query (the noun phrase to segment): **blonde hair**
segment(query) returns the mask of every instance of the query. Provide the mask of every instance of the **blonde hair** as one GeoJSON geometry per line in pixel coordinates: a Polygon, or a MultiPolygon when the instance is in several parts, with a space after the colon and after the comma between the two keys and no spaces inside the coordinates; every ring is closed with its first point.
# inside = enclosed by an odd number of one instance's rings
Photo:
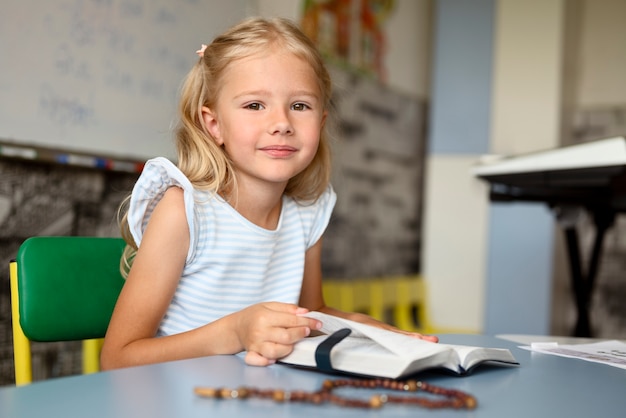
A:
{"type": "MultiPolygon", "coordinates": [[[[331,79],[320,54],[310,39],[292,22],[283,18],[266,19],[255,17],[242,21],[214,39],[204,51],[203,55],[189,72],[182,86],[179,107],[179,121],[175,131],[178,167],[196,188],[229,194],[237,188],[232,164],[227,154],[215,141],[205,127],[202,115],[202,107],[215,108],[220,91],[221,82],[231,63],[277,47],[306,61],[315,73],[325,111],[330,109],[332,89],[331,79]]],[[[320,135],[319,147],[311,163],[300,173],[289,180],[284,193],[300,202],[313,202],[324,192],[330,181],[331,163],[330,146],[326,123],[320,135]]],[[[122,262],[127,271],[133,249],[137,248],[130,234],[125,212],[121,221],[122,235],[132,248],[122,262]]]]}

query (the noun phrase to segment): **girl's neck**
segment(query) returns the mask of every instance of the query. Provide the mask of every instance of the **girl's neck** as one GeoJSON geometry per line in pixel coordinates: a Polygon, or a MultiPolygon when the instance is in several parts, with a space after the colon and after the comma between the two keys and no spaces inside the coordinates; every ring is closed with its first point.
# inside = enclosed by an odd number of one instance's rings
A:
{"type": "Polygon", "coordinates": [[[282,196],[285,188],[274,188],[269,190],[265,188],[254,188],[251,190],[239,184],[236,190],[227,195],[223,196],[227,202],[245,218],[259,227],[270,230],[274,230],[277,228],[282,208],[282,196]]]}

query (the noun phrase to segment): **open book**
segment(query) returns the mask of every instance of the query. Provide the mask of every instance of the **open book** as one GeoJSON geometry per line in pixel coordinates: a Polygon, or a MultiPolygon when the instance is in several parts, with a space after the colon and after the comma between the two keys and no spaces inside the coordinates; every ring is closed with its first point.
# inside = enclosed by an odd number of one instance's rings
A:
{"type": "Polygon", "coordinates": [[[485,362],[496,362],[512,364],[519,364],[510,351],[506,349],[451,345],[426,341],[417,338],[317,312],[311,312],[304,315],[322,321],[321,335],[310,336],[296,343],[292,352],[278,361],[286,364],[319,369],[326,372],[337,372],[394,379],[404,377],[428,369],[443,369],[459,375],[467,374],[476,366],[485,362]]]}

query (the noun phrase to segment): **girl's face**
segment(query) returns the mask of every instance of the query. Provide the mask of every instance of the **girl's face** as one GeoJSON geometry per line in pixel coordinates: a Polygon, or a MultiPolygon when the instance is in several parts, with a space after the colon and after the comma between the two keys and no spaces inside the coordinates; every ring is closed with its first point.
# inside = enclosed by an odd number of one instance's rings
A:
{"type": "Polygon", "coordinates": [[[257,186],[270,185],[285,186],[290,179],[305,169],[316,154],[326,114],[314,71],[307,62],[291,54],[272,50],[266,54],[260,54],[235,61],[229,65],[224,76],[215,109],[203,108],[204,121],[207,128],[219,145],[223,146],[236,168],[238,183],[257,186]]]}

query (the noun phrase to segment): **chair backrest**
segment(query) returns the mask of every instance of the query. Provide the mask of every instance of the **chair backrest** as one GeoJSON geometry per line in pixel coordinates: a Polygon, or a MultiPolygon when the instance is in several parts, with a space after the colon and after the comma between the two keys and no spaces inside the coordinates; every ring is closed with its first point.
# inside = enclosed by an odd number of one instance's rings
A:
{"type": "MultiPolygon", "coordinates": [[[[20,247],[12,271],[12,303],[18,305],[13,307],[13,313],[18,315],[19,322],[14,320],[14,339],[18,330],[29,340],[43,342],[85,340],[104,337],[118,296],[124,283],[119,270],[119,263],[125,244],[121,238],[81,237],[34,237],[26,240],[20,247]]],[[[14,342],[14,349],[17,363],[18,349],[14,342]]]]}

